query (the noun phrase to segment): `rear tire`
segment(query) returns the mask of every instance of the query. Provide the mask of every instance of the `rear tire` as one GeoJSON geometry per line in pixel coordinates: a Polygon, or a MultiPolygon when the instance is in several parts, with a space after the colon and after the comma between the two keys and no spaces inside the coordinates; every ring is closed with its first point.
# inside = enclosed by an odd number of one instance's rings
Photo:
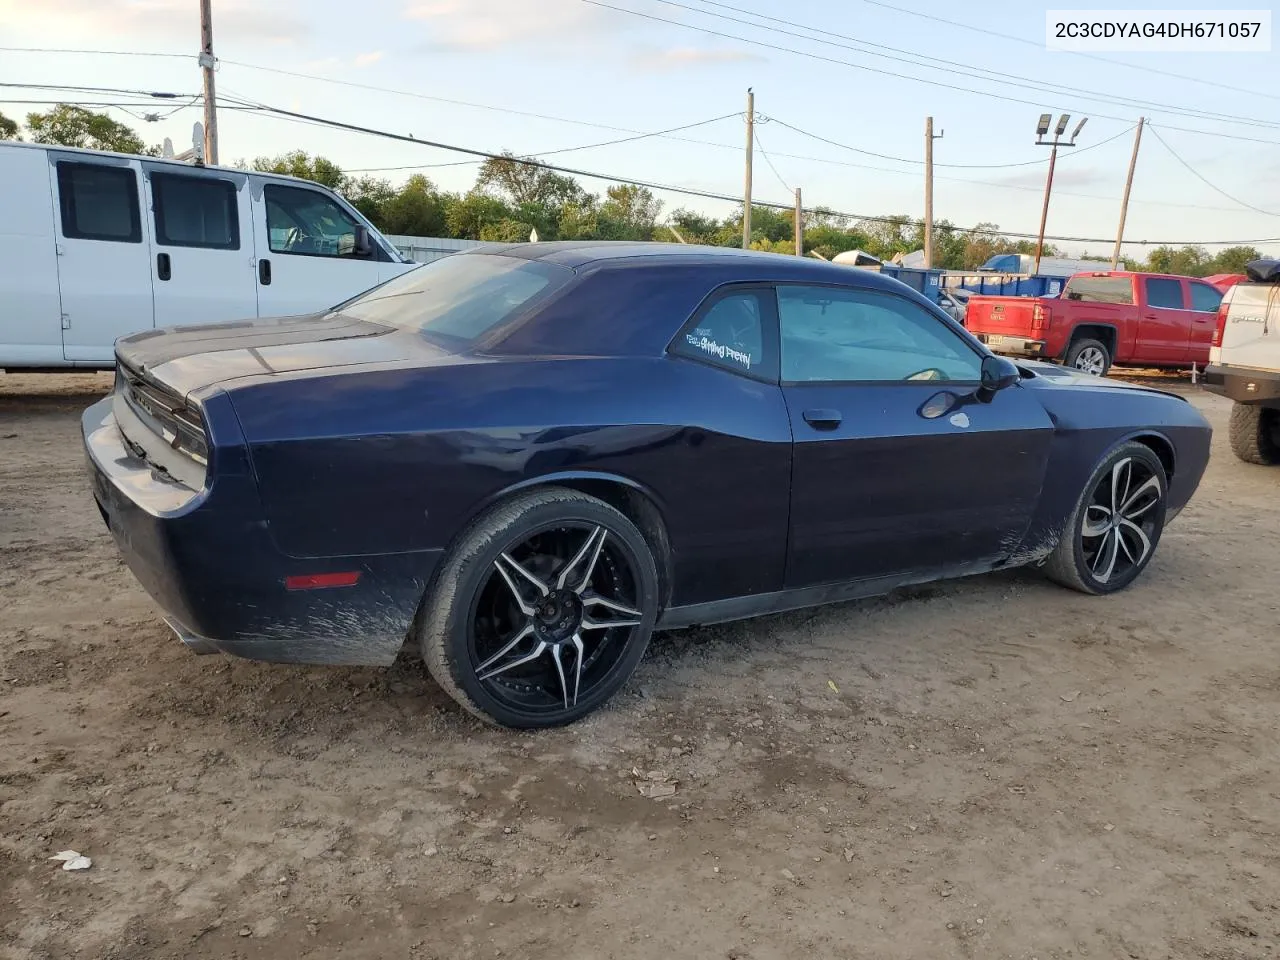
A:
{"type": "Polygon", "coordinates": [[[1112,357],[1106,345],[1094,339],[1083,338],[1075,341],[1071,344],[1064,359],[1064,365],[1085,374],[1097,376],[1106,376],[1112,363],[1112,357]]]}
{"type": "Polygon", "coordinates": [[[1160,460],[1151,449],[1141,443],[1129,442],[1114,449],[1093,473],[1067,523],[1062,538],[1044,566],[1047,576],[1058,584],[1091,595],[1111,594],[1128,586],[1141,574],[1154,554],[1164,526],[1167,497],[1167,476],[1160,460]]]}
{"type": "Polygon", "coordinates": [[[1261,465],[1274,465],[1280,462],[1280,412],[1257,404],[1237,403],[1233,404],[1229,424],[1229,439],[1232,452],[1243,462],[1261,465]]]}
{"type": "Polygon", "coordinates": [[[594,497],[566,488],[543,488],[505,500],[474,521],[442,560],[415,633],[428,671],[441,687],[466,710],[489,722],[524,730],[569,724],[598,708],[625,684],[642,658],[654,626],[659,600],[658,576],[653,554],[643,535],[624,514],[594,497]]]}

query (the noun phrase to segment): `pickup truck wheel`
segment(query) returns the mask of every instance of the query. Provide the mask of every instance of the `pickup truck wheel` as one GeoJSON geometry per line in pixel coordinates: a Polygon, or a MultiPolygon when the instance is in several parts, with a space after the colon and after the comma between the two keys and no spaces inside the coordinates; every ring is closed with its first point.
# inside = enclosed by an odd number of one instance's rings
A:
{"type": "Polygon", "coordinates": [[[1166,515],[1167,479],[1162,463],[1147,445],[1130,441],[1115,448],[1093,473],[1067,523],[1062,538],[1044,566],[1048,577],[1061,585],[1092,595],[1108,594],[1123,589],[1135,580],[1150,562],[1160,539],[1166,515]]]}
{"type": "Polygon", "coordinates": [[[1079,339],[1071,344],[1064,360],[1064,365],[1093,376],[1105,376],[1111,366],[1111,357],[1106,345],[1094,339],[1079,339]]]}
{"type": "Polygon", "coordinates": [[[1229,422],[1229,440],[1232,451],[1241,461],[1261,465],[1272,465],[1280,463],[1280,411],[1270,409],[1257,404],[1234,403],[1229,422]]]}

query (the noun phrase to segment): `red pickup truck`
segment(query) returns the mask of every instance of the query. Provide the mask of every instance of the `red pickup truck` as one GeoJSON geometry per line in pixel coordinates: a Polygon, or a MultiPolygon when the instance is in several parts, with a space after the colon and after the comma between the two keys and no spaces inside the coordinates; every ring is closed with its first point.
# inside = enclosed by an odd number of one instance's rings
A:
{"type": "Polygon", "coordinates": [[[1208,283],[1187,277],[1125,272],[1078,273],[1069,278],[1058,298],[974,296],[969,299],[964,322],[966,327],[995,352],[1055,361],[1093,375],[1104,376],[1113,363],[1146,367],[1179,367],[1207,363],[1222,291],[1208,283]]]}

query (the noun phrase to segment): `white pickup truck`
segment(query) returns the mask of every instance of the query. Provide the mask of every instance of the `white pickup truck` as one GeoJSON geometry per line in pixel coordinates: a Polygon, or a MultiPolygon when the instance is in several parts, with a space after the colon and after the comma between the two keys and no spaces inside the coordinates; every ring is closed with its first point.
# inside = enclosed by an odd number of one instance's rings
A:
{"type": "Polygon", "coordinates": [[[172,160],[6,141],[0,143],[0,324],[0,370],[112,368],[115,342],[121,336],[159,327],[309,313],[330,307],[414,267],[365,218],[339,195],[316,182],[230,168],[198,166],[172,160]]]}
{"type": "Polygon", "coordinates": [[[1221,303],[1204,378],[1205,387],[1234,401],[1230,423],[1229,438],[1233,452],[1242,461],[1259,464],[1280,464],[1280,260],[1259,260],[1246,267],[1247,281],[1229,288],[1221,303]]]}

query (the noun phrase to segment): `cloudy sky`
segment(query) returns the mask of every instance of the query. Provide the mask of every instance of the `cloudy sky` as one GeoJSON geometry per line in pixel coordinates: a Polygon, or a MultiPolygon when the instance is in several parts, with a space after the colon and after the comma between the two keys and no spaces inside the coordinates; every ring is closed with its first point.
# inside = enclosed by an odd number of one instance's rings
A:
{"type": "MultiPolygon", "coordinates": [[[[788,202],[790,187],[801,186],[805,201],[859,214],[923,213],[923,120],[930,114],[944,137],[936,143],[935,215],[965,226],[988,220],[1010,230],[1036,231],[1048,150],[1034,145],[1035,118],[1044,110],[1090,117],[1076,149],[1059,154],[1048,233],[1090,238],[1113,237],[1136,117],[1148,116],[1126,235],[1134,239],[1205,242],[1280,237],[1280,200],[1280,67],[1274,54],[1128,54],[1096,58],[1044,50],[1044,6],[1006,2],[961,5],[931,0],[447,0],[213,0],[219,94],[475,149],[541,154],[575,168],[735,195],[742,190],[743,123],[740,114],[748,86],[755,89],[759,140],[755,180],[756,198],[788,202]],[[700,123],[664,137],[588,149],[572,148],[700,123]]],[[[187,0],[0,0],[0,44],[7,48],[72,48],[181,56],[120,56],[0,50],[0,82],[198,92],[198,2],[187,0]]],[[[219,116],[223,162],[297,148],[326,155],[345,169],[390,168],[378,174],[400,181],[416,166],[446,189],[467,189],[477,167],[458,154],[248,112],[224,110],[219,116]]],[[[195,106],[149,124],[109,107],[152,142],[168,136],[183,150],[200,111],[195,106]]],[[[58,98],[82,102],[112,101],[113,95],[48,91],[0,87],[0,111],[16,118],[42,106],[17,101],[58,98]]],[[[731,204],[663,193],[667,211],[682,205],[721,215],[731,204]]],[[[1108,252],[1108,242],[1065,244],[1074,252],[1108,252]]]]}

